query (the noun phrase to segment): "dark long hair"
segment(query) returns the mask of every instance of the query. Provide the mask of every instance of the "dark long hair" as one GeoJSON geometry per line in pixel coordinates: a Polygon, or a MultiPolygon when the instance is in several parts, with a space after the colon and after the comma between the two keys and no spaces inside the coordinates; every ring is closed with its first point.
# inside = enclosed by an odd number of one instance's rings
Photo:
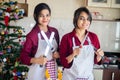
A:
{"type": "Polygon", "coordinates": [[[79,26],[77,24],[77,22],[81,13],[83,12],[87,13],[87,14],[90,19],[89,18],[90,24],[92,22],[92,18],[91,14],[87,8],[85,7],[82,7],[78,8],[76,11],[75,9],[73,21],[74,27],[75,27],[79,26]]]}
{"type": "Polygon", "coordinates": [[[49,6],[45,3],[40,3],[35,7],[33,17],[34,15],[34,19],[36,23],[37,24],[38,24],[38,20],[40,12],[44,9],[47,9],[51,15],[51,10],[49,6]]]}

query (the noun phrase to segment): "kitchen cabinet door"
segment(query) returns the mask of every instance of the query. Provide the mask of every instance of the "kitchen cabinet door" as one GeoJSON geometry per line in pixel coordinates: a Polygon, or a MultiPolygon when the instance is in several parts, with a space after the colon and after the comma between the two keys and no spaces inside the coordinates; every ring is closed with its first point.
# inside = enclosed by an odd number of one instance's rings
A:
{"type": "Polygon", "coordinates": [[[103,80],[120,80],[120,70],[116,69],[104,69],[103,74],[103,80]]]}
{"type": "Polygon", "coordinates": [[[87,0],[88,6],[99,7],[110,7],[111,1],[112,0],[87,0]]]}
{"type": "Polygon", "coordinates": [[[120,0],[112,0],[111,7],[114,8],[120,8],[120,0]]]}
{"type": "Polygon", "coordinates": [[[103,69],[94,69],[93,72],[94,76],[94,80],[102,80],[103,76],[103,69]]]}
{"type": "Polygon", "coordinates": [[[97,7],[103,7],[116,8],[120,8],[120,0],[87,0],[87,4],[88,6],[97,7]]]}

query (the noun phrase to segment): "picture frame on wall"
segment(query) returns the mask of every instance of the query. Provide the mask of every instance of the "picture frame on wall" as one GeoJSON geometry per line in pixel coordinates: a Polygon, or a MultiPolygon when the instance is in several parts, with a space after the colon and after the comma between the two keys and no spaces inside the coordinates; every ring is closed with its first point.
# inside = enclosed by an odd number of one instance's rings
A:
{"type": "Polygon", "coordinates": [[[97,7],[110,7],[111,5],[111,0],[87,0],[87,4],[88,6],[97,7]]]}
{"type": "Polygon", "coordinates": [[[24,11],[23,17],[24,16],[26,16],[27,18],[28,14],[28,7],[27,0],[0,0],[0,4],[2,2],[6,2],[13,1],[13,2],[17,1],[17,4],[18,8],[19,8],[24,11]]]}
{"type": "Polygon", "coordinates": [[[28,4],[26,3],[18,3],[17,5],[20,9],[24,9],[24,13],[25,11],[24,16],[26,16],[27,18],[28,14],[28,4]]]}
{"type": "Polygon", "coordinates": [[[27,3],[27,0],[1,0],[4,1],[17,1],[19,3],[27,3]]]}
{"type": "Polygon", "coordinates": [[[28,7],[27,0],[10,0],[13,1],[17,1],[18,2],[17,6],[21,9],[24,9],[24,13],[25,11],[24,16],[28,16],[28,7]]]}

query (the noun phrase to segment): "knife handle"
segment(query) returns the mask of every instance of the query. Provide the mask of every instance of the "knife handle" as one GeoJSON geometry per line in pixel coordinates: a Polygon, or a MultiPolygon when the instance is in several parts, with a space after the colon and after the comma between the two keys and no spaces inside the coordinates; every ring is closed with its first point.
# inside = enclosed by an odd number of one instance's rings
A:
{"type": "MultiPolygon", "coordinates": [[[[43,55],[44,58],[47,58],[45,57],[47,56],[43,55]]],[[[43,65],[40,65],[40,67],[43,67],[43,65]]]]}

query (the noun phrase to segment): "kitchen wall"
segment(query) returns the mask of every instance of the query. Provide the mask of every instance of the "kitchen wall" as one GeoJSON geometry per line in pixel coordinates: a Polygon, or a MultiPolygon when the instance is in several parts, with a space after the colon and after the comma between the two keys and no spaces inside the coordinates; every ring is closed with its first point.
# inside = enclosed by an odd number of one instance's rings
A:
{"type": "MultiPolygon", "coordinates": [[[[96,21],[94,20],[91,25],[89,30],[97,34],[100,41],[101,47],[104,51],[109,52],[120,52],[120,21],[96,21]]],[[[60,39],[61,39],[63,35],[73,30],[74,27],[72,23],[72,20],[68,19],[53,19],[51,20],[49,25],[52,26],[53,26],[58,29],[60,35],[60,39]]],[[[24,27],[26,32],[23,34],[27,34],[33,27],[35,23],[33,18],[25,18],[18,21],[14,22],[11,22],[11,25],[18,25],[24,27]]]]}
{"type": "MultiPolygon", "coordinates": [[[[48,4],[51,8],[52,12],[52,18],[63,19],[72,19],[73,17],[74,10],[81,6],[85,6],[86,5],[85,0],[27,0],[28,6],[29,4],[28,16],[31,17],[33,16],[33,11],[35,6],[39,3],[44,2],[48,4]]],[[[98,8],[92,7],[87,7],[89,8],[91,12],[101,12],[99,13],[103,15],[103,19],[111,19],[109,20],[113,19],[120,18],[120,7],[119,9],[111,8],[102,8],[96,7],[98,8]]],[[[17,1],[21,3],[23,3],[26,1],[24,0],[17,0],[17,1]]],[[[12,0],[12,1],[16,1],[16,0],[12,0]]]]}
{"type": "Polygon", "coordinates": [[[93,21],[90,27],[90,31],[92,31],[97,34],[101,45],[101,47],[104,51],[109,52],[119,52],[120,54],[120,21],[93,21]]]}
{"type": "MultiPolygon", "coordinates": [[[[52,10],[52,16],[51,20],[50,25],[55,27],[59,30],[60,38],[66,33],[70,32],[74,27],[73,26],[72,21],[74,10],[81,6],[84,6],[85,4],[84,0],[51,0],[37,0],[31,1],[33,0],[28,0],[27,2],[29,6],[28,15],[29,16],[15,22],[10,23],[12,24],[19,25],[25,28],[26,32],[24,33],[26,34],[31,30],[35,23],[33,17],[32,18],[34,8],[39,2],[43,2],[48,3],[52,10]]],[[[92,25],[91,23],[90,31],[92,31],[96,33],[99,37],[101,46],[102,47],[104,51],[113,52],[120,52],[120,22],[112,21],[93,21],[92,25]]],[[[87,7],[89,8],[91,12],[99,12],[103,15],[103,19],[112,20],[118,18],[120,18],[120,9],[110,8],[103,8],[87,7]]],[[[20,0],[18,1],[23,3],[24,0],[20,0]]]]}

